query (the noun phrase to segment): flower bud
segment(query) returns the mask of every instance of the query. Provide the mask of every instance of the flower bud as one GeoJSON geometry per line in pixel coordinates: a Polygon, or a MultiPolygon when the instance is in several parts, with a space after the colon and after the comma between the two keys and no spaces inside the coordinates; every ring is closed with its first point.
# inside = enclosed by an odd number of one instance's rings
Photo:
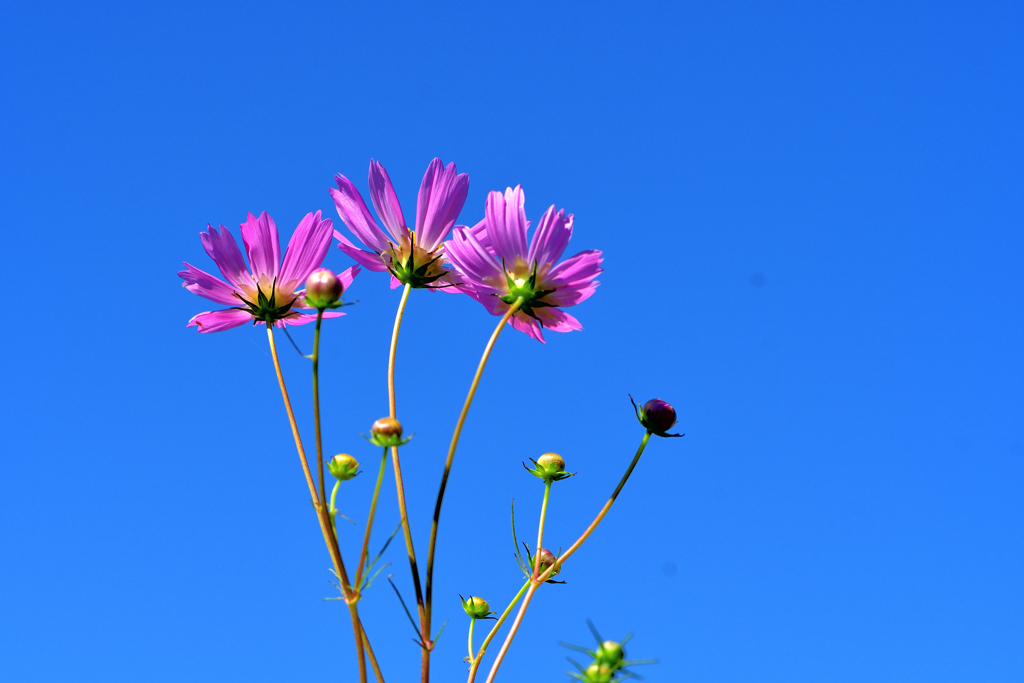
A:
{"type": "MultiPolygon", "coordinates": [[[[539,563],[539,574],[544,572],[555,563],[556,559],[553,553],[547,549],[542,548],[538,551],[539,563]]],[[[553,576],[559,572],[557,570],[551,574],[553,576]]]]}
{"type": "Polygon", "coordinates": [[[545,453],[536,460],[530,459],[534,466],[533,468],[527,467],[524,462],[524,467],[532,474],[548,483],[555,481],[560,481],[574,475],[574,473],[568,473],[564,472],[565,466],[565,461],[561,456],[555,453],[545,453]]]}
{"type": "Polygon", "coordinates": [[[467,615],[472,618],[479,619],[485,618],[491,614],[488,603],[483,598],[472,596],[470,598],[462,600],[462,606],[467,615]]]}
{"type": "Polygon", "coordinates": [[[342,481],[350,480],[358,474],[359,462],[352,456],[344,453],[335,455],[327,464],[328,469],[333,476],[342,481]]]}
{"type": "Polygon", "coordinates": [[[681,434],[668,434],[667,430],[677,423],[676,412],[670,404],[660,399],[651,399],[640,408],[637,408],[635,402],[633,404],[638,418],[642,425],[652,433],[662,437],[673,437],[684,436],[681,434]]]}
{"type": "Polygon", "coordinates": [[[599,647],[596,654],[596,658],[597,662],[605,664],[614,669],[618,668],[623,662],[624,654],[624,650],[621,644],[614,641],[606,640],[599,647]]]}
{"type": "Polygon", "coordinates": [[[331,307],[340,299],[343,291],[343,285],[337,276],[330,270],[326,268],[320,268],[311,273],[306,282],[305,302],[309,307],[321,310],[331,307]]]}
{"type": "Polygon", "coordinates": [[[613,669],[604,664],[596,662],[587,667],[584,672],[584,681],[587,683],[610,683],[614,673],[613,669]]]}
{"type": "Polygon", "coordinates": [[[552,475],[563,472],[565,468],[565,461],[561,456],[555,453],[544,453],[536,462],[539,468],[547,474],[552,475]]]}
{"type": "Polygon", "coordinates": [[[376,445],[390,446],[393,445],[400,445],[406,441],[401,440],[401,423],[393,418],[381,418],[370,429],[370,440],[376,445]]]}

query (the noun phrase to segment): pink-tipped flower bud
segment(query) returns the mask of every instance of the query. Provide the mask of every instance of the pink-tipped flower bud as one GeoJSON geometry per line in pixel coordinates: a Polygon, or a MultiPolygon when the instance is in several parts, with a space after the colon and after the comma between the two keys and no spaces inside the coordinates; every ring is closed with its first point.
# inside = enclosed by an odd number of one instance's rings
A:
{"type": "Polygon", "coordinates": [[[622,664],[624,657],[624,650],[621,644],[614,641],[606,640],[598,648],[596,655],[597,662],[605,664],[614,669],[618,668],[622,664]]]}
{"type": "Polygon", "coordinates": [[[332,475],[341,481],[346,481],[355,477],[358,473],[359,463],[353,456],[344,453],[335,455],[327,464],[328,469],[332,475]]]}
{"type": "Polygon", "coordinates": [[[487,601],[479,597],[472,596],[467,599],[462,599],[462,606],[467,615],[475,619],[480,619],[487,618],[491,613],[487,601]]]}
{"type": "Polygon", "coordinates": [[[384,447],[399,446],[403,445],[407,440],[402,440],[403,429],[401,424],[397,419],[389,417],[384,417],[375,421],[371,428],[371,434],[370,441],[375,445],[384,447]]]}
{"type": "MultiPolygon", "coordinates": [[[[542,548],[538,551],[537,560],[539,557],[539,573],[542,574],[550,567],[555,564],[556,559],[553,553],[547,549],[542,548]]],[[[556,575],[558,572],[557,570],[552,573],[552,576],[556,575]]]]}
{"type": "Polygon", "coordinates": [[[330,270],[326,268],[320,268],[311,273],[306,282],[305,302],[307,306],[320,310],[330,308],[340,299],[343,292],[343,286],[339,278],[330,270]]]}

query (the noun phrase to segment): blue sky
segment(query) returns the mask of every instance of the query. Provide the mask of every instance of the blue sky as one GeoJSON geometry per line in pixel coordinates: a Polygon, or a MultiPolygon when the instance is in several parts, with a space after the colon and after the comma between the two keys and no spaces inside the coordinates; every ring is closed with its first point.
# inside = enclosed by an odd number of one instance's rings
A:
{"type": "MultiPolygon", "coordinates": [[[[248,212],[269,211],[286,236],[309,210],[337,218],[326,190],[342,172],[364,189],[370,157],[385,164],[408,215],[429,159],[453,160],[472,180],[461,223],[479,220],[487,191],[522,183],[531,219],[554,203],[577,216],[570,250],[603,249],[605,271],[597,294],[573,311],[586,329],[538,343],[510,330],[503,335],[482,382],[455,464],[439,542],[436,623],[451,619],[435,654],[435,681],[462,680],[466,622],[456,594],[478,594],[499,606],[519,588],[507,520],[513,497],[525,528],[534,525],[542,487],[518,463],[547,451],[559,451],[578,476],[555,486],[547,538],[567,548],[610,493],[642,435],[627,399],[659,396],[676,405],[686,438],[653,443],[608,519],[562,574],[569,583],[540,592],[499,679],[568,680],[561,640],[586,644],[588,616],[609,638],[636,632],[627,654],[661,659],[643,672],[649,681],[1020,681],[1024,675],[1024,318],[1023,13],[1014,3],[562,4],[230,5],[211,3],[24,4],[5,8],[0,26],[0,179],[7,261],[3,281],[17,315],[3,336],[3,474],[0,478],[0,673],[4,681],[356,680],[344,606],[329,601],[328,562],[294,453],[261,329],[201,335],[183,325],[207,304],[179,287],[180,261],[211,269],[197,237],[209,222],[236,228],[248,212]]],[[[415,438],[403,458],[417,548],[424,553],[433,498],[451,427],[494,319],[469,298],[413,293],[399,351],[399,412],[415,438]]],[[[380,275],[364,273],[350,290],[360,304],[325,330],[323,371],[326,448],[356,454],[371,473],[353,481],[345,514],[362,521],[376,454],[357,436],[386,411],[386,350],[398,296],[380,275]]],[[[389,586],[379,583],[361,605],[389,681],[415,680],[419,655],[389,586]]],[[[291,352],[283,360],[299,414],[309,416],[308,365],[291,352]]],[[[389,477],[377,526],[380,539],[398,522],[389,477]]],[[[398,541],[386,556],[399,587],[412,594],[398,541]]],[[[325,264],[338,270],[351,262],[333,248],[325,264]]]]}

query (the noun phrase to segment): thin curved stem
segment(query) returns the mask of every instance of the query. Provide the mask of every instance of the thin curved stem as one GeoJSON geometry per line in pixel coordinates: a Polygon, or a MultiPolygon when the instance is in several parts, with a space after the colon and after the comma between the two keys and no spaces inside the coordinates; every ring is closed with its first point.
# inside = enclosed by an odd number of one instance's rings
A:
{"type": "MultiPolygon", "coordinates": [[[[426,621],[423,594],[408,514],[398,447],[391,447],[392,460],[395,477],[397,499],[404,538],[412,576],[420,626],[420,639],[424,646],[421,667],[421,682],[427,683],[429,676],[429,629],[426,621]]],[[[406,283],[396,314],[389,355],[388,374],[389,412],[391,418],[397,419],[396,391],[395,386],[395,373],[398,339],[405,310],[412,286],[406,283]]]]}
{"type": "Polygon", "coordinates": [[[476,618],[471,616],[470,627],[469,625],[468,646],[469,658],[471,662],[474,658],[473,635],[476,618]]]}
{"type": "MultiPolygon", "coordinates": [[[[268,338],[272,357],[284,404],[300,460],[324,539],[332,559],[345,602],[349,605],[353,626],[360,676],[360,683],[367,683],[364,653],[364,646],[369,650],[369,640],[362,627],[351,591],[350,585],[331,520],[328,519],[326,506],[321,504],[302,443],[282,373],[271,324],[267,324],[268,338]]],[[[378,676],[379,683],[383,683],[383,678],[378,676]]]]}
{"type": "Polygon", "coordinates": [[[356,591],[360,590],[361,582],[366,566],[370,536],[375,514],[375,510],[378,500],[387,462],[388,449],[384,448],[378,476],[376,482],[373,496],[371,502],[363,543],[356,574],[356,591]]]}
{"type": "Polygon", "coordinates": [[[559,571],[562,565],[587,539],[594,531],[610,509],[638,462],[651,436],[651,432],[647,430],[632,461],[609,499],[592,522],[583,533],[566,552],[561,555],[556,561],[535,579],[531,579],[527,593],[518,613],[488,675],[485,683],[493,683],[499,667],[512,642],[526,612],[533,595],[543,582],[559,571]]]}
{"type": "Polygon", "coordinates": [[[530,585],[530,581],[527,580],[506,608],[484,640],[476,656],[472,662],[467,683],[473,683],[477,672],[487,647],[511,612],[530,585]]]}
{"type": "Polygon", "coordinates": [[[426,584],[425,622],[428,634],[431,621],[433,571],[438,527],[441,510],[446,487],[460,435],[484,369],[498,337],[508,321],[521,307],[524,301],[521,296],[507,310],[495,328],[486,346],[479,363],[453,434],[446,460],[434,512],[428,550],[425,585],[426,584]]]}

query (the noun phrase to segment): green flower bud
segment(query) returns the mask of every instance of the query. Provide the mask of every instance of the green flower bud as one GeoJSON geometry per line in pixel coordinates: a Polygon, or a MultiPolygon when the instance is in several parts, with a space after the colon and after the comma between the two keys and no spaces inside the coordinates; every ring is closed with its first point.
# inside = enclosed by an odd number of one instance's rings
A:
{"type": "Polygon", "coordinates": [[[564,472],[565,466],[565,461],[561,456],[555,453],[545,453],[536,460],[530,459],[534,464],[533,468],[526,467],[524,462],[524,466],[531,474],[546,481],[559,481],[574,475],[574,473],[568,473],[564,472]]]}
{"type": "Polygon", "coordinates": [[[584,672],[584,679],[586,683],[610,683],[614,674],[614,670],[604,664],[596,662],[587,667],[584,672]]]}
{"type": "Polygon", "coordinates": [[[305,303],[310,307],[320,310],[331,308],[341,297],[343,290],[343,285],[336,275],[330,270],[325,268],[320,268],[311,273],[306,282],[305,303]]]}
{"type": "Polygon", "coordinates": [[[487,601],[479,597],[472,596],[467,599],[462,599],[460,595],[463,608],[467,615],[475,619],[483,619],[494,613],[489,610],[487,601]]]}
{"type": "Polygon", "coordinates": [[[371,436],[370,441],[377,446],[389,447],[394,446],[401,446],[409,440],[402,440],[403,429],[400,422],[396,419],[389,417],[384,417],[375,421],[371,428],[371,436]]]}
{"type": "Polygon", "coordinates": [[[605,664],[614,669],[618,668],[622,665],[624,657],[624,650],[621,644],[614,641],[606,640],[599,647],[596,654],[596,658],[597,662],[605,664]]]}
{"type": "Polygon", "coordinates": [[[335,455],[327,464],[328,469],[333,476],[342,481],[350,480],[358,474],[359,462],[352,456],[344,453],[335,455]]]}
{"type": "Polygon", "coordinates": [[[536,460],[537,465],[549,474],[557,474],[564,471],[565,467],[565,462],[562,457],[555,453],[546,453],[536,460]]]}

